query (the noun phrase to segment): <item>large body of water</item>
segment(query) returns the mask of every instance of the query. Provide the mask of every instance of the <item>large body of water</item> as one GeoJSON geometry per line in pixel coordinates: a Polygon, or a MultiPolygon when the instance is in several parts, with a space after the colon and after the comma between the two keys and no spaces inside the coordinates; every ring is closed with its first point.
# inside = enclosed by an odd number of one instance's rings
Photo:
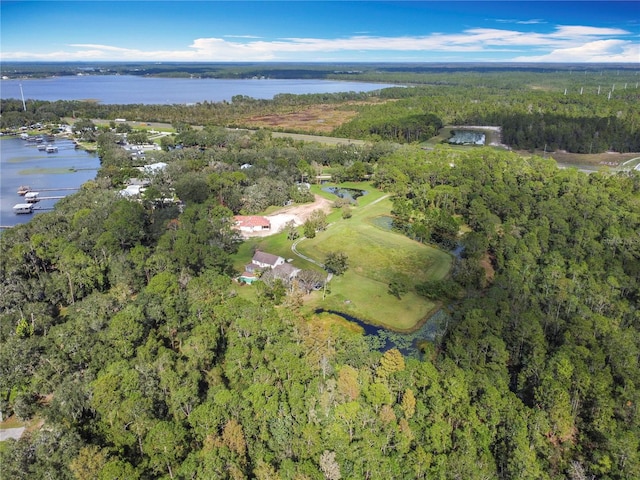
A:
{"type": "Polygon", "coordinates": [[[15,204],[24,203],[24,198],[16,194],[20,185],[28,185],[42,197],[57,197],[75,193],[71,190],[54,190],[79,187],[85,182],[95,178],[99,164],[99,158],[95,155],[74,148],[73,142],[69,140],[57,139],[52,143],[59,150],[54,153],[38,150],[36,143],[28,142],[15,137],[0,139],[0,226],[13,226],[27,222],[35,215],[51,210],[58,199],[42,200],[37,203],[33,214],[15,214],[12,209],[15,204]]]}
{"type": "MultiPolygon", "coordinates": [[[[318,80],[281,80],[269,79],[243,80],[168,78],[149,78],[145,77],[109,75],[105,76],[70,76],[41,79],[0,80],[0,99],[21,98],[20,86],[27,104],[30,99],[51,101],[62,100],[94,100],[106,104],[187,104],[207,101],[212,102],[229,101],[237,94],[259,99],[270,99],[281,93],[299,94],[374,91],[391,85],[370,83],[318,80]]],[[[75,150],[72,143],[67,140],[56,140],[57,154],[38,150],[35,145],[16,138],[3,138],[0,142],[0,226],[10,226],[26,222],[34,216],[13,214],[13,206],[24,201],[16,192],[20,185],[29,185],[35,190],[70,187],[79,187],[82,183],[94,178],[99,167],[99,158],[81,150],[75,150]]],[[[43,200],[36,205],[40,212],[51,209],[56,200],[43,200]]],[[[74,192],[66,190],[43,192],[40,196],[61,196],[74,192]]]]}
{"type": "Polygon", "coordinates": [[[272,99],[276,94],[286,93],[295,94],[353,92],[369,92],[392,86],[387,84],[322,80],[263,79],[245,79],[241,80],[225,79],[171,78],[142,77],[123,75],[98,75],[94,76],[67,76],[42,79],[2,80],[0,84],[0,99],[21,98],[20,84],[25,99],[54,101],[59,100],[94,100],[106,104],[188,104],[208,101],[211,102],[230,101],[234,95],[243,95],[258,99],[272,99]]]}

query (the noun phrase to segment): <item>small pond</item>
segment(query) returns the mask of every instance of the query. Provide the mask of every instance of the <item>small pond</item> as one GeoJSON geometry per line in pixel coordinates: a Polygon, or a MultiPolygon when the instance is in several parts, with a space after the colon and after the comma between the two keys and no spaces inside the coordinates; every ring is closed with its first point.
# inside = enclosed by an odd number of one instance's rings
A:
{"type": "Polygon", "coordinates": [[[371,348],[383,352],[391,349],[396,348],[405,356],[420,357],[421,353],[419,347],[419,343],[425,340],[433,343],[443,335],[448,325],[450,318],[449,314],[444,309],[440,309],[425,322],[417,331],[410,333],[402,333],[396,332],[380,327],[368,324],[357,318],[344,313],[331,310],[318,309],[315,313],[330,313],[341,317],[349,321],[357,324],[363,328],[367,342],[371,348]]]}
{"type": "Polygon", "coordinates": [[[323,187],[322,190],[329,193],[333,194],[340,198],[344,199],[348,199],[350,202],[355,203],[357,199],[362,196],[367,194],[368,192],[364,190],[347,188],[341,187],[331,186],[333,187],[323,187]]]}
{"type": "Polygon", "coordinates": [[[451,132],[453,136],[447,142],[451,144],[462,145],[485,145],[485,134],[479,131],[463,130],[455,130],[451,132]]]}

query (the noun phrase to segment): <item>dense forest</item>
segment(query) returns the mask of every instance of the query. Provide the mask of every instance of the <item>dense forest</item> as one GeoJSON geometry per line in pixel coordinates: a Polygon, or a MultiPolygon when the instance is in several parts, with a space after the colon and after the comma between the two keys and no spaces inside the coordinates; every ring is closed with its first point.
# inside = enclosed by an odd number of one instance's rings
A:
{"type": "MultiPolygon", "coordinates": [[[[235,122],[233,111],[256,108],[254,99],[237,99],[227,105],[169,106],[110,106],[71,102],[32,102],[26,115],[4,101],[2,120],[41,121],[62,117],[74,109],[87,119],[73,125],[77,136],[96,143],[103,164],[96,179],[25,224],[3,232],[0,238],[0,412],[31,423],[23,438],[0,443],[0,465],[6,478],[109,479],[203,478],[312,479],[640,479],[640,172],[607,174],[558,169],[553,160],[491,148],[458,149],[443,145],[428,151],[394,133],[392,142],[330,146],[273,138],[268,131],[225,130],[205,112],[221,111],[235,122]],[[419,293],[443,301],[451,318],[445,333],[436,343],[424,343],[419,357],[372,347],[366,336],[342,322],[326,322],[289,295],[274,296],[265,288],[250,301],[234,280],[233,257],[242,241],[232,227],[232,214],[261,212],[286,200],[309,201],[296,185],[321,171],[330,171],[338,181],[367,179],[393,197],[393,226],[409,237],[447,249],[459,245],[462,251],[447,279],[419,286],[419,293]],[[166,170],[150,176],[150,186],[138,203],[116,194],[137,165],[118,146],[117,128],[96,128],[88,118],[170,119],[178,131],[155,160],[167,163],[166,170]],[[177,195],[182,205],[158,203],[156,199],[177,195]]],[[[367,129],[418,115],[450,124],[454,119],[527,118],[542,132],[540,115],[563,128],[606,131],[605,119],[618,107],[606,145],[624,129],[629,146],[637,142],[637,106],[612,98],[532,91],[480,97],[479,90],[439,97],[426,86],[383,92],[390,101],[362,106],[363,116],[343,128],[384,137],[367,129]]],[[[317,101],[302,95],[265,103],[274,109],[317,101]]]]}

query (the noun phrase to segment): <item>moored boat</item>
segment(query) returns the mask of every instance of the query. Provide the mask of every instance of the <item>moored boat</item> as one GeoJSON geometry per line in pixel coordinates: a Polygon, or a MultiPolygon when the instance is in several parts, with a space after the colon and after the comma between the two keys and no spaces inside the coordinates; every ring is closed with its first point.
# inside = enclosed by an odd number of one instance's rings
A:
{"type": "Polygon", "coordinates": [[[39,194],[39,192],[29,192],[25,194],[25,201],[28,203],[36,203],[40,201],[39,194]]]}
{"type": "Polygon", "coordinates": [[[46,148],[46,152],[49,153],[54,153],[58,151],[58,149],[56,146],[52,145],[47,145],[46,148]]]}
{"type": "Polygon", "coordinates": [[[30,191],[30,187],[27,185],[20,185],[17,191],[18,195],[23,196],[30,191]]]}
{"type": "Polygon", "coordinates": [[[18,204],[14,205],[13,210],[15,214],[28,214],[33,213],[33,205],[29,203],[24,203],[22,204],[18,204]]]}

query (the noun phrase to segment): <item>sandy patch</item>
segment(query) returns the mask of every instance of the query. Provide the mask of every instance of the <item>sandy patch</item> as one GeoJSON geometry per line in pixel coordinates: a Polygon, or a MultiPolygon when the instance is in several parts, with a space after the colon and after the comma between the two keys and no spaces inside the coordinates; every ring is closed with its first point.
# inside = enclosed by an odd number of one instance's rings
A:
{"type": "Polygon", "coordinates": [[[242,233],[246,237],[260,237],[272,235],[280,232],[288,222],[293,221],[297,226],[301,225],[307,220],[314,210],[321,210],[328,214],[331,212],[333,202],[316,194],[315,199],[313,203],[301,205],[287,206],[270,215],[265,216],[271,222],[271,229],[268,231],[264,231],[249,233],[242,233]]]}

